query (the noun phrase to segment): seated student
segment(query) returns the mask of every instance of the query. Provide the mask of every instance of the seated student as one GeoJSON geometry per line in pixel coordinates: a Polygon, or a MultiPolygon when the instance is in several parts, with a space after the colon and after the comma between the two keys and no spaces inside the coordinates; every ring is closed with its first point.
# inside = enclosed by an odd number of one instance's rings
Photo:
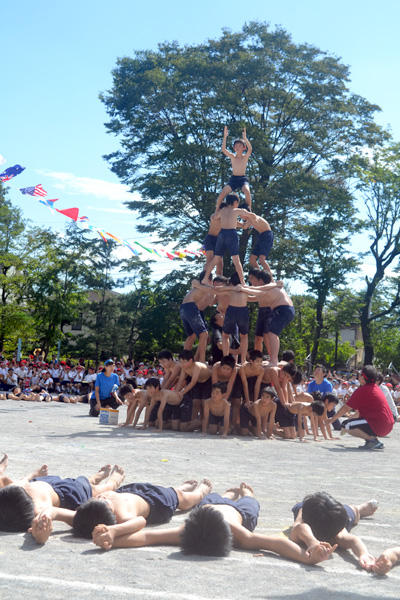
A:
{"type": "Polygon", "coordinates": [[[122,427],[127,427],[132,424],[132,427],[135,428],[144,407],[149,407],[150,403],[150,398],[146,390],[138,389],[134,389],[131,384],[124,384],[119,391],[119,396],[123,399],[128,402],[127,416],[126,417],[125,423],[119,425],[122,427]]]}
{"type": "Polygon", "coordinates": [[[57,476],[36,476],[32,479],[25,478],[15,482],[0,490],[0,531],[19,532],[30,531],[38,543],[46,542],[52,530],[52,519],[62,520],[71,525],[73,515],[69,512],[74,510],[82,503],[108,490],[115,490],[122,482],[124,478],[124,473],[122,468],[116,465],[111,472],[111,465],[106,465],[96,474],[89,478],[82,476],[75,479],[62,479],[57,476]],[[106,477],[110,477],[106,483],[100,484],[106,477]]]}
{"type": "Polygon", "coordinates": [[[178,382],[181,370],[181,365],[179,361],[175,361],[171,352],[167,350],[162,350],[164,351],[159,352],[157,357],[160,363],[163,368],[165,373],[161,387],[163,389],[173,389],[177,382],[178,382]]]}
{"type": "Polygon", "coordinates": [[[182,431],[184,432],[193,431],[200,428],[201,424],[197,419],[192,420],[192,403],[184,401],[178,393],[170,390],[161,390],[158,378],[152,376],[146,383],[145,388],[147,393],[150,398],[150,405],[146,413],[145,420],[142,429],[146,428],[150,422],[157,420],[157,432],[161,432],[165,426],[164,421],[171,421],[170,427],[175,431],[182,431]],[[154,408],[157,412],[152,414],[154,408]]]}
{"type": "Polygon", "coordinates": [[[142,529],[147,525],[156,525],[166,523],[171,519],[176,510],[190,510],[211,492],[212,484],[208,479],[204,479],[199,483],[194,480],[185,481],[180,487],[164,487],[147,483],[135,483],[124,485],[114,492],[106,492],[99,498],[86,502],[77,508],[73,521],[74,534],[80,537],[91,539],[97,525],[108,525],[108,532],[115,544],[123,536],[134,533],[142,529]]]}
{"type": "Polygon", "coordinates": [[[4,381],[2,384],[3,390],[8,391],[18,386],[18,377],[14,372],[13,368],[9,368],[7,371],[7,376],[6,376],[4,381]]]}
{"type": "Polygon", "coordinates": [[[228,436],[231,409],[231,405],[226,399],[227,387],[226,383],[220,382],[212,384],[211,393],[211,398],[204,401],[204,411],[202,427],[202,433],[205,437],[208,427],[208,433],[216,435],[220,430],[221,436],[224,440],[228,436]]]}
{"type": "Polygon", "coordinates": [[[90,396],[90,408],[89,415],[95,417],[99,416],[101,408],[107,408],[116,409],[120,407],[123,403],[118,396],[117,391],[119,384],[119,380],[117,374],[114,372],[115,364],[114,360],[109,359],[104,362],[104,367],[101,372],[97,375],[95,383],[95,389],[90,396]]]}
{"type": "MultiPolygon", "coordinates": [[[[206,350],[208,339],[208,329],[205,321],[203,311],[209,306],[213,306],[215,299],[215,295],[213,291],[207,288],[199,286],[200,287],[193,287],[185,296],[180,307],[179,313],[183,324],[186,336],[187,336],[184,347],[185,350],[191,350],[194,342],[197,336],[199,343],[198,349],[199,355],[199,361],[205,363],[206,350]]],[[[204,274],[204,270],[200,275],[200,281],[204,274]]]]}
{"type": "Polygon", "coordinates": [[[350,530],[359,522],[360,518],[372,516],[378,508],[378,501],[373,499],[360,505],[344,505],[337,501],[326,492],[317,492],[317,493],[306,496],[303,501],[296,504],[292,509],[295,521],[289,538],[294,542],[304,544],[309,551],[321,542],[327,542],[341,549],[351,549],[356,556],[361,567],[370,571],[375,563],[375,558],[370,555],[364,543],[356,536],[351,534],[350,530]]]}
{"type": "Polygon", "coordinates": [[[248,276],[250,287],[243,286],[242,291],[256,296],[259,306],[259,312],[256,325],[255,340],[254,348],[261,350],[263,340],[270,358],[269,363],[272,367],[278,365],[278,357],[280,342],[279,337],[286,326],[288,326],[293,319],[295,313],[292,301],[286,292],[282,288],[282,282],[271,283],[271,276],[267,273],[258,269],[251,269],[248,276]]]}
{"type": "MultiPolygon", "coordinates": [[[[304,438],[303,417],[310,417],[311,421],[311,425],[314,437],[314,441],[317,441],[317,417],[323,415],[325,410],[324,404],[320,401],[315,401],[310,403],[298,402],[291,403],[287,405],[287,410],[292,414],[298,416],[298,433],[300,441],[308,441],[304,438]]],[[[284,436],[283,431],[281,435],[280,429],[276,428],[274,432],[278,435],[284,436]]]]}
{"type": "Polygon", "coordinates": [[[238,379],[238,368],[232,355],[222,357],[220,361],[215,363],[212,368],[212,384],[219,382],[227,383],[226,398],[231,405],[231,423],[235,426],[237,422],[240,408],[242,393],[242,387],[240,379],[238,379]]]}
{"type": "Polygon", "coordinates": [[[315,564],[327,559],[334,550],[328,543],[322,542],[307,552],[297,544],[279,536],[270,536],[254,533],[258,518],[260,506],[250,485],[243,482],[239,487],[232,487],[222,495],[214,493],[208,494],[190,514],[185,523],[174,529],[143,529],[136,533],[125,535],[115,538],[107,525],[100,525],[93,531],[93,542],[104,549],[151,546],[156,545],[178,545],[185,554],[194,554],[206,556],[227,556],[233,547],[250,550],[267,550],[278,554],[286,558],[307,564],[315,564]]]}
{"type": "Polygon", "coordinates": [[[193,352],[189,350],[182,350],[179,355],[179,358],[182,368],[179,380],[175,388],[182,400],[181,409],[185,409],[185,418],[187,418],[186,414],[187,406],[192,405],[192,413],[191,420],[194,421],[199,415],[202,416],[202,401],[210,397],[211,389],[211,369],[203,363],[194,360],[193,352]],[[189,383],[185,384],[189,379],[189,383]]]}
{"type": "Polygon", "coordinates": [[[332,393],[333,388],[331,383],[325,378],[326,372],[326,368],[322,365],[315,365],[313,373],[314,378],[308,385],[307,391],[310,393],[317,391],[321,392],[322,396],[328,393],[332,393]]]}
{"type": "Polygon", "coordinates": [[[359,375],[360,387],[356,389],[348,400],[339,410],[334,417],[330,418],[327,422],[332,423],[347,412],[349,408],[358,411],[358,416],[341,423],[347,433],[365,440],[365,445],[358,448],[369,450],[380,449],[384,449],[384,444],[378,440],[378,436],[386,436],[392,431],[394,424],[394,419],[383,392],[379,388],[376,384],[378,374],[375,368],[371,365],[365,365],[359,375]]]}
{"type": "Polygon", "coordinates": [[[375,563],[372,567],[373,572],[379,575],[386,575],[396,563],[400,561],[400,546],[385,550],[376,560],[375,563]]]}
{"type": "Polygon", "coordinates": [[[251,350],[249,357],[249,362],[244,362],[239,369],[239,375],[241,380],[243,391],[243,395],[246,405],[257,400],[258,399],[262,380],[264,376],[263,359],[262,353],[257,350],[251,350]]]}
{"type": "Polygon", "coordinates": [[[249,435],[249,429],[251,425],[252,433],[260,439],[275,439],[273,435],[276,407],[274,400],[276,394],[272,387],[267,387],[262,390],[260,399],[240,407],[240,435],[249,435]]]}

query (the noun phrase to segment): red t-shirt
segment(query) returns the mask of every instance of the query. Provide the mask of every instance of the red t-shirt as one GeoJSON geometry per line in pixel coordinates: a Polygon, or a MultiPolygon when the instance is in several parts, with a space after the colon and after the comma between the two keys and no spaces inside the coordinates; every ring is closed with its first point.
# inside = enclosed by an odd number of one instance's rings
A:
{"type": "Polygon", "coordinates": [[[375,384],[370,383],[360,387],[353,392],[346,404],[350,407],[359,411],[360,417],[366,420],[374,432],[378,436],[385,436],[392,430],[394,423],[394,419],[385,396],[381,389],[375,384]]]}

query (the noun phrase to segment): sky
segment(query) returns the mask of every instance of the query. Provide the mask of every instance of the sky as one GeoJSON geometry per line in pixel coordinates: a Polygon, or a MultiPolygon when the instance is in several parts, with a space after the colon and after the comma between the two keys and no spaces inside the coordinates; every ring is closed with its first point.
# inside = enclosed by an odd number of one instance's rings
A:
{"type": "MultiPolygon", "coordinates": [[[[390,126],[395,139],[400,140],[399,94],[400,90],[398,28],[400,20],[400,3],[388,0],[375,1],[339,0],[322,2],[318,0],[283,0],[279,2],[268,0],[205,0],[196,3],[180,0],[141,2],[134,0],[67,0],[57,2],[46,0],[2,0],[1,7],[0,55],[3,64],[0,88],[0,155],[6,162],[0,165],[0,171],[17,163],[27,169],[11,182],[9,197],[33,223],[62,232],[67,218],[57,213],[53,215],[33,197],[22,195],[16,188],[42,184],[50,199],[58,198],[57,209],[79,207],[80,216],[87,215],[90,224],[122,238],[149,244],[149,238],[134,231],[139,218],[122,203],[133,196],[110,170],[103,156],[118,149],[118,139],[106,133],[104,125],[108,117],[98,95],[112,87],[112,71],[119,57],[132,55],[135,50],[156,49],[159,43],[175,40],[182,44],[195,44],[220,37],[222,28],[240,31],[245,22],[257,20],[284,27],[292,35],[294,42],[312,44],[337,57],[350,67],[351,78],[350,89],[382,108],[376,119],[382,126],[390,126]]],[[[153,268],[155,279],[167,274],[179,261],[158,260],[153,268]]],[[[365,238],[358,238],[353,245],[353,252],[365,250],[365,238]]],[[[367,259],[363,271],[368,272],[372,269],[367,259]]],[[[130,251],[122,249],[123,256],[130,257],[130,251]]],[[[151,256],[143,252],[143,259],[151,256]]]]}

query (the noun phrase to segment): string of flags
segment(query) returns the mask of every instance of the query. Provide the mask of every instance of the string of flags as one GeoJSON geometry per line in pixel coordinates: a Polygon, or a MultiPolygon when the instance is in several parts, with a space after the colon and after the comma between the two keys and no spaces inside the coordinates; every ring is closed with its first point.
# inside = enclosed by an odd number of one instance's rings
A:
{"type": "MultiPolygon", "coordinates": [[[[140,256],[140,252],[133,246],[138,246],[143,250],[160,258],[167,258],[171,260],[200,257],[205,255],[204,246],[195,251],[186,249],[175,251],[168,251],[163,248],[159,248],[147,247],[136,241],[130,241],[122,239],[115,235],[88,224],[89,218],[86,216],[79,216],[79,208],[75,207],[60,210],[54,207],[54,203],[59,199],[46,199],[47,191],[43,189],[42,184],[24,188],[17,188],[23,194],[35,197],[53,213],[55,211],[71,219],[76,223],[80,223],[82,228],[97,233],[105,243],[108,243],[107,237],[112,239],[119,244],[128,248],[135,256],[140,256]]],[[[9,181],[23,172],[26,168],[17,164],[6,169],[0,174],[0,181],[4,183],[9,181]]]]}

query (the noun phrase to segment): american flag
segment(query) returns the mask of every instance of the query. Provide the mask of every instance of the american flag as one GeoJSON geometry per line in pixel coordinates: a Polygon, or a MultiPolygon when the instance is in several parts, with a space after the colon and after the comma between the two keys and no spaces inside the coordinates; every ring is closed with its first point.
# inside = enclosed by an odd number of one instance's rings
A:
{"type": "Polygon", "coordinates": [[[80,222],[85,222],[89,221],[89,218],[86,216],[81,216],[83,217],[79,217],[78,220],[80,222]]]}
{"type": "Polygon", "coordinates": [[[43,189],[41,184],[40,184],[33,187],[24,188],[20,188],[21,193],[24,194],[35,196],[41,196],[43,197],[47,195],[47,192],[43,189]]]}
{"type": "Polygon", "coordinates": [[[4,172],[0,174],[0,180],[4,182],[11,180],[14,177],[20,174],[25,168],[20,165],[17,164],[12,167],[7,168],[4,172]]]}

